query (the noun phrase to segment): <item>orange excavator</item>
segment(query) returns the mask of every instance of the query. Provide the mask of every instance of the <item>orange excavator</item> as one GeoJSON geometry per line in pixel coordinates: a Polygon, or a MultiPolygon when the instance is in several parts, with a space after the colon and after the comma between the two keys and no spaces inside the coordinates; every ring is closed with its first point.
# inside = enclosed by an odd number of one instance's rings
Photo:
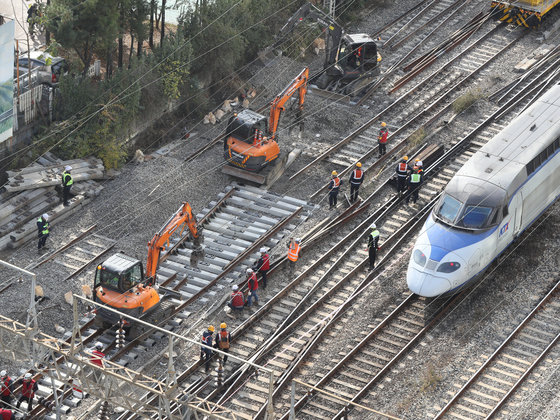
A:
{"type": "Polygon", "coordinates": [[[309,77],[309,69],[305,68],[272,102],[268,119],[264,116],[254,111],[247,109],[233,115],[228,123],[224,140],[224,153],[227,163],[250,172],[258,172],[279,157],[280,151],[277,140],[277,131],[281,116],[287,102],[297,90],[299,94],[298,103],[298,114],[296,118],[301,122],[304,101],[307,90],[307,85],[309,77]]]}
{"type": "MultiPolygon", "coordinates": [[[[197,225],[197,221],[189,204],[184,202],[174,215],[168,220],[148,244],[148,254],[145,273],[140,260],[121,253],[115,254],[98,266],[95,273],[94,288],[94,300],[128,315],[156,324],[171,314],[173,308],[170,298],[181,299],[181,295],[173,290],[157,285],[156,273],[158,266],[161,252],[170,246],[170,239],[173,234],[181,235],[187,226],[193,241],[194,252],[200,252],[201,233],[197,225]]],[[[115,325],[120,321],[120,316],[99,306],[96,316],[96,325],[108,328],[115,325]]],[[[125,319],[125,328],[131,337],[139,335],[143,330],[142,326],[135,324],[129,319],[125,319]]]]}

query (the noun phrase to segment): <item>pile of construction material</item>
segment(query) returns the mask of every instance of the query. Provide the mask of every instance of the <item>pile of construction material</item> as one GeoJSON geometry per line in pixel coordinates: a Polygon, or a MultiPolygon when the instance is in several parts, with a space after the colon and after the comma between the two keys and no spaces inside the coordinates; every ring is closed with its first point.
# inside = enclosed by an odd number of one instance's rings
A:
{"type": "Polygon", "coordinates": [[[9,178],[0,195],[0,250],[8,248],[17,248],[29,240],[37,237],[36,219],[42,214],[47,213],[51,224],[55,221],[59,222],[72,214],[100,193],[103,188],[101,184],[95,181],[105,179],[107,175],[102,161],[96,158],[80,159],[62,161],[48,152],[29,167],[7,172],[9,178]],[[69,206],[63,206],[60,197],[60,192],[54,188],[61,185],[61,175],[67,165],[72,167],[71,173],[74,181],[71,191],[72,196],[69,206]]]}

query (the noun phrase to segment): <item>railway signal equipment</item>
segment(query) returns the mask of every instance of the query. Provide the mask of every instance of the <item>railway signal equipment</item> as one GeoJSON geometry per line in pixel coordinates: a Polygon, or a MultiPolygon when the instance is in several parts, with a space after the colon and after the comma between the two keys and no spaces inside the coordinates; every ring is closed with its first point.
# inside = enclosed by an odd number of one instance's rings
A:
{"type": "MultiPolygon", "coordinates": [[[[185,202],[154,236],[148,244],[148,255],[145,273],[140,260],[121,253],[114,255],[98,266],[95,273],[94,288],[94,299],[98,302],[137,318],[156,323],[166,318],[172,312],[173,306],[169,304],[171,298],[181,299],[181,295],[174,291],[157,285],[156,273],[161,252],[169,243],[170,238],[175,232],[182,233],[186,225],[190,231],[196,252],[201,250],[200,242],[201,238],[196,219],[189,204],[185,202]]],[[[99,307],[96,316],[96,323],[101,326],[110,327],[120,322],[117,314],[99,307]]],[[[142,327],[125,319],[126,327],[131,337],[139,336],[142,327]]]]}

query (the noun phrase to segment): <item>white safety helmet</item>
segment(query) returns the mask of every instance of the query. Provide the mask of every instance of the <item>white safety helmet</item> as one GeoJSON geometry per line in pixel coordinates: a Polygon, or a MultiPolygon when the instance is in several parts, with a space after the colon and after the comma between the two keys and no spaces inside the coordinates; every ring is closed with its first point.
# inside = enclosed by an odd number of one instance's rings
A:
{"type": "Polygon", "coordinates": [[[423,165],[423,163],[420,159],[417,163],[416,161],[416,165],[419,167],[422,167],[423,165]]]}
{"type": "Polygon", "coordinates": [[[370,226],[371,229],[376,229],[376,224],[374,223],[373,222],[370,226]]]}
{"type": "Polygon", "coordinates": [[[295,241],[296,243],[300,243],[301,242],[301,238],[296,238],[295,241]]]}
{"type": "Polygon", "coordinates": [[[238,290],[238,286],[237,285],[233,285],[232,289],[233,291],[237,291],[238,290]]]}
{"type": "Polygon", "coordinates": [[[268,250],[264,247],[261,247],[260,252],[261,253],[266,253],[267,251],[268,250]]]}
{"type": "Polygon", "coordinates": [[[42,218],[46,221],[47,221],[49,217],[47,213],[44,213],[42,216],[42,218]]]}
{"type": "Polygon", "coordinates": [[[68,165],[66,166],[65,167],[65,171],[69,171],[72,170],[72,167],[68,165]]]}
{"type": "Polygon", "coordinates": [[[31,379],[32,375],[31,373],[26,373],[24,377],[25,380],[31,379]]]}
{"type": "Polygon", "coordinates": [[[7,376],[7,372],[6,370],[2,370],[1,372],[0,370],[0,377],[4,377],[7,376]]]}
{"type": "Polygon", "coordinates": [[[251,268],[247,268],[246,272],[249,273],[253,273],[253,269],[251,268]]]}
{"type": "Polygon", "coordinates": [[[101,342],[97,342],[95,343],[95,347],[97,350],[101,350],[103,348],[103,344],[101,342]]]}

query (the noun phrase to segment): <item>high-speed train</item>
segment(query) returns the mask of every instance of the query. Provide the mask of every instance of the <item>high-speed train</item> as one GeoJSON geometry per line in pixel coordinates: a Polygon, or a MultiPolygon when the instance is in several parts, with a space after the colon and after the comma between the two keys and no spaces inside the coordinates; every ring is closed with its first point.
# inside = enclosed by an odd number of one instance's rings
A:
{"type": "Polygon", "coordinates": [[[411,292],[428,297],[455,293],[481,276],[490,264],[557,199],[560,193],[560,83],[548,91],[470,158],[449,182],[440,199],[426,221],[414,246],[407,271],[407,283],[411,292]]]}

